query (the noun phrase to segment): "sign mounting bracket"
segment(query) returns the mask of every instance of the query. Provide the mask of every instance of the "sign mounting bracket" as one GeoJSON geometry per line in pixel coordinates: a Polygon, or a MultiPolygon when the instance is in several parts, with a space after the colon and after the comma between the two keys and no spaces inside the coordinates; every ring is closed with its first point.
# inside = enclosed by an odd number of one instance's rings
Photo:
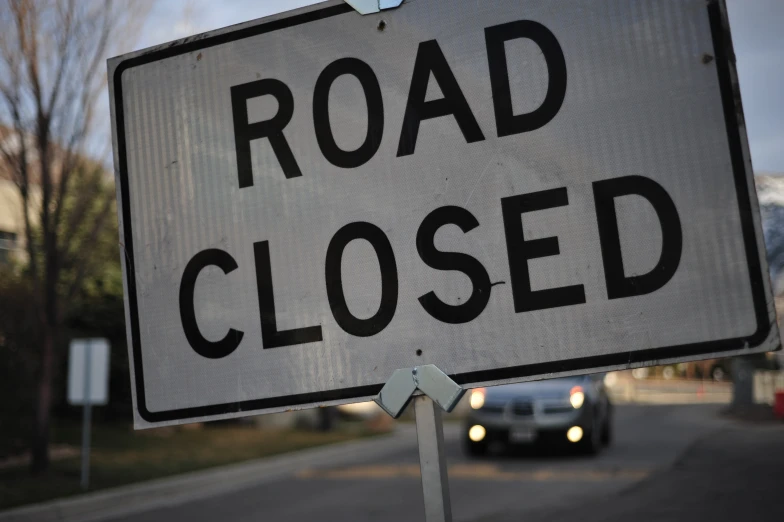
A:
{"type": "Polygon", "coordinates": [[[384,411],[394,418],[398,418],[417,391],[429,397],[448,413],[452,411],[466,391],[436,366],[432,364],[428,364],[404,369],[399,369],[395,371],[374,400],[384,411]]]}
{"type": "Polygon", "coordinates": [[[345,2],[352,6],[359,14],[364,15],[377,13],[383,10],[398,8],[403,2],[405,0],[345,0],[345,2]]]}

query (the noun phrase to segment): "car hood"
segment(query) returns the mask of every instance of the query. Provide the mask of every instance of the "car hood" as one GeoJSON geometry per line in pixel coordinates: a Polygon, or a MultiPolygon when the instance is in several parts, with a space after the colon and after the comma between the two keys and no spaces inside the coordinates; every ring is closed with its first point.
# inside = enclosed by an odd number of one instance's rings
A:
{"type": "Polygon", "coordinates": [[[486,388],[485,400],[494,401],[505,401],[520,397],[537,398],[557,398],[568,397],[572,387],[580,385],[580,381],[576,379],[555,379],[549,380],[520,383],[508,385],[503,385],[486,388]]]}

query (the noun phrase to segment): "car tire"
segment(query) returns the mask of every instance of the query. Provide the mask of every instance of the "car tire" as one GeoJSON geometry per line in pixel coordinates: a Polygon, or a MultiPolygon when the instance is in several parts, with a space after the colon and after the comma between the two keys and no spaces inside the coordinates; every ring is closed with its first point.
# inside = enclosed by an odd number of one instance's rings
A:
{"type": "Polygon", "coordinates": [[[612,427],[611,416],[609,412],[602,426],[601,438],[601,442],[603,446],[608,447],[612,442],[613,435],[612,432],[612,427]]]}
{"type": "Polygon", "coordinates": [[[582,440],[578,443],[583,453],[587,455],[595,455],[600,452],[602,445],[602,431],[601,427],[596,426],[596,420],[595,416],[592,420],[592,424],[590,429],[586,429],[582,440]]]}

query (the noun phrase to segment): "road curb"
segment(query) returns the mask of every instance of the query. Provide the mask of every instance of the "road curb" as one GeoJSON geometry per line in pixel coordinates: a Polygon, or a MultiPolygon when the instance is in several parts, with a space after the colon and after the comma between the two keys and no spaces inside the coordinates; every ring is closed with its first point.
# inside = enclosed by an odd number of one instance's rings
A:
{"type": "Polygon", "coordinates": [[[188,473],[52,501],[12,509],[0,513],[0,522],[89,522],[120,517],[157,508],[179,505],[198,498],[203,499],[223,493],[257,485],[306,468],[325,464],[338,459],[349,461],[366,458],[369,453],[379,456],[416,444],[415,426],[411,425],[400,425],[393,434],[317,447],[261,459],[188,473]]]}

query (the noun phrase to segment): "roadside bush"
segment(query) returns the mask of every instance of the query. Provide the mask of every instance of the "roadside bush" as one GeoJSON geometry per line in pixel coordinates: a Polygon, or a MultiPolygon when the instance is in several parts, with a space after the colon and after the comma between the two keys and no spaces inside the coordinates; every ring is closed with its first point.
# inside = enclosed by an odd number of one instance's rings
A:
{"type": "Polygon", "coordinates": [[[3,421],[0,431],[0,458],[22,452],[28,448],[32,425],[33,404],[36,396],[37,348],[40,344],[29,287],[9,266],[0,270],[0,417],[3,421]]]}

